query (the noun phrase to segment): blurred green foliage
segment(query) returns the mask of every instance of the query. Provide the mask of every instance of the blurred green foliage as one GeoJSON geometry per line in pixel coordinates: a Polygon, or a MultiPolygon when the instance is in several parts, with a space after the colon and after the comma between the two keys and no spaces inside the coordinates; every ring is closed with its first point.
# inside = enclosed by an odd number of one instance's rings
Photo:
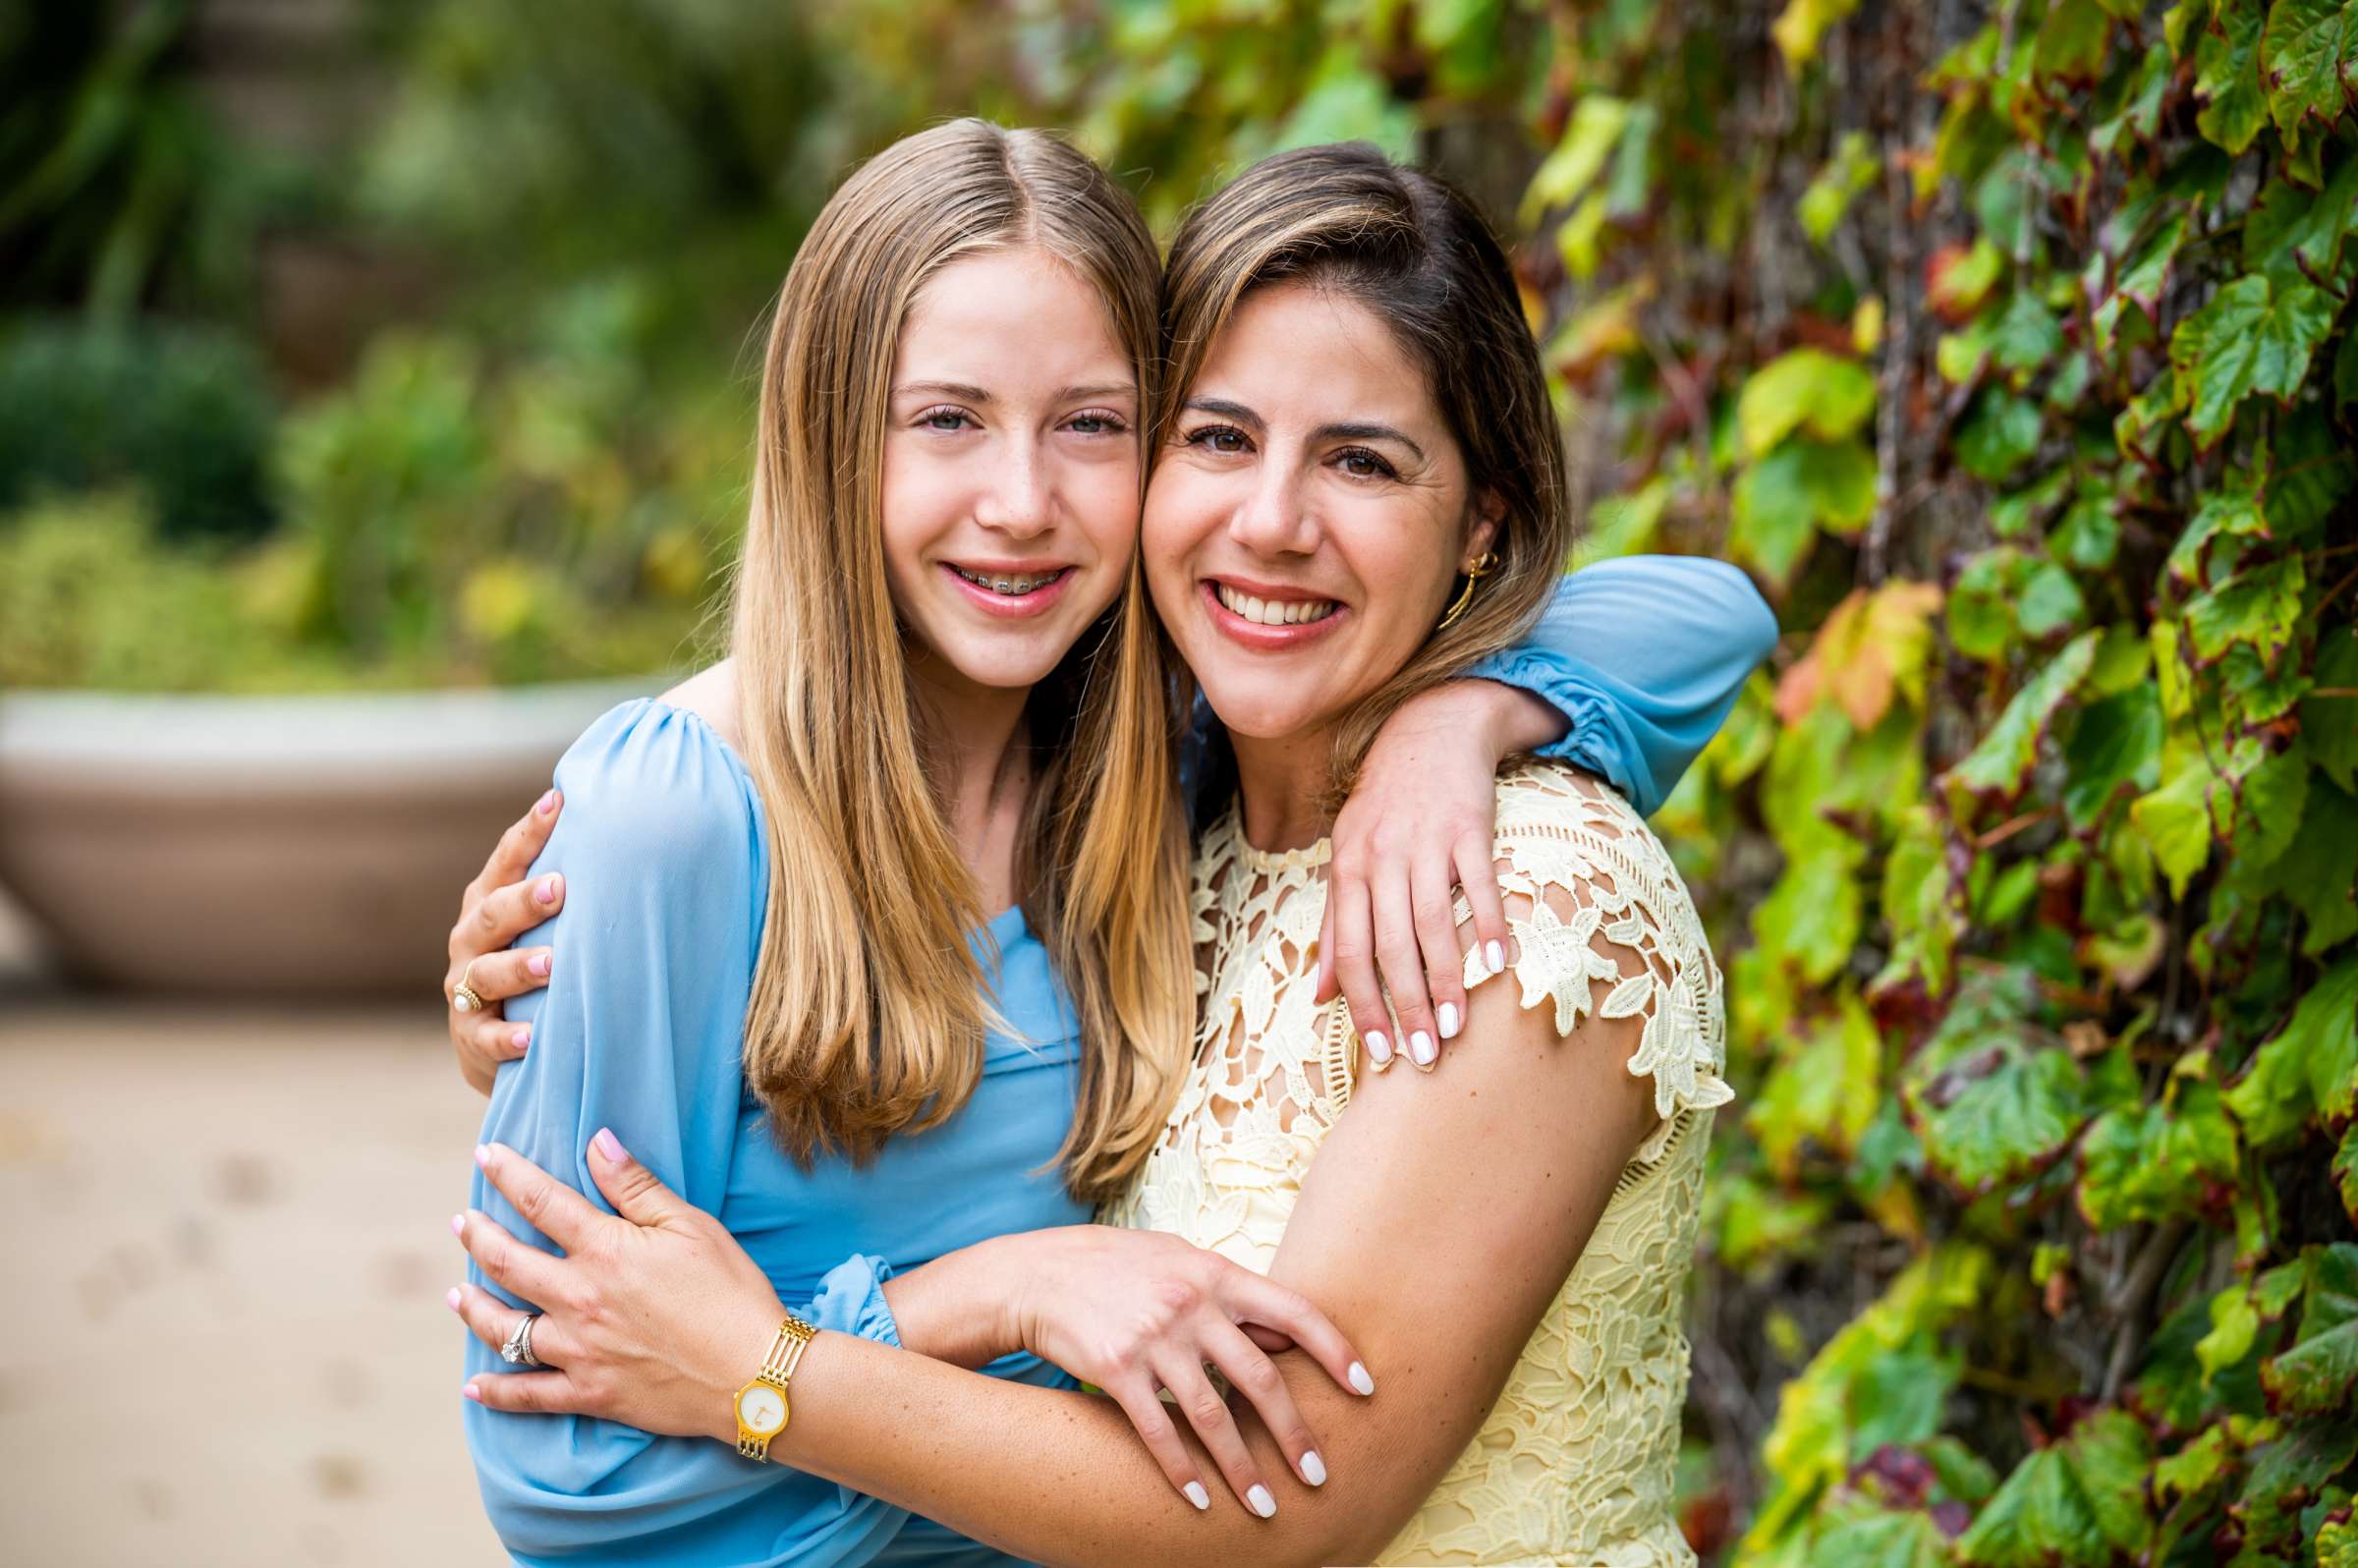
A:
{"type": "Polygon", "coordinates": [[[393,335],[376,342],[347,388],[315,402],[286,422],[279,455],[292,525],[271,555],[277,613],[307,647],[334,647],[358,666],[394,665],[428,680],[460,673],[505,682],[677,668],[721,565],[709,520],[730,513],[741,489],[742,415],[733,397],[685,398],[656,424],[631,380],[629,361],[587,344],[510,363],[499,376],[486,375],[476,352],[448,338],[393,335]]]}
{"type": "Polygon", "coordinates": [[[34,503],[14,518],[0,539],[0,686],[79,686],[138,690],[210,690],[233,684],[234,667],[252,641],[237,579],[212,554],[159,548],[149,505],[137,491],[101,491],[34,503]]]}
{"type": "Polygon", "coordinates": [[[52,490],[74,492],[136,483],[151,498],[166,538],[253,538],[269,531],[277,508],[267,477],[276,404],[259,357],[243,337],[220,329],[155,323],[43,318],[0,335],[0,510],[52,490]]]}

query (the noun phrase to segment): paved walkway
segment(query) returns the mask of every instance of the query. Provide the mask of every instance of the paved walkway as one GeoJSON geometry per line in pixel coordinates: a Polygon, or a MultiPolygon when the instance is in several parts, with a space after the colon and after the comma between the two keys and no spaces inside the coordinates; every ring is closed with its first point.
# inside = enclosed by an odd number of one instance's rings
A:
{"type": "Polygon", "coordinates": [[[8,1281],[0,1310],[0,1559],[39,1565],[494,1564],[506,1561],[483,1519],[460,1431],[460,1326],[440,1299],[462,1265],[447,1216],[463,1203],[479,1103],[457,1079],[433,1010],[300,1011],[81,999],[0,982],[0,1232],[8,1281]]]}

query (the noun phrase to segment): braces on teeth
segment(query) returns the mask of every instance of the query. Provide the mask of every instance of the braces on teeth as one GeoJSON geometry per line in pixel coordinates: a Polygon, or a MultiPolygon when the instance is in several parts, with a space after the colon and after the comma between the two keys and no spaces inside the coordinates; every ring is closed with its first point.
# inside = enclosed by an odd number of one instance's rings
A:
{"type": "Polygon", "coordinates": [[[966,581],[1003,595],[1016,596],[1034,591],[1062,576],[1061,570],[1028,576],[990,575],[976,574],[953,565],[953,570],[966,581]]]}

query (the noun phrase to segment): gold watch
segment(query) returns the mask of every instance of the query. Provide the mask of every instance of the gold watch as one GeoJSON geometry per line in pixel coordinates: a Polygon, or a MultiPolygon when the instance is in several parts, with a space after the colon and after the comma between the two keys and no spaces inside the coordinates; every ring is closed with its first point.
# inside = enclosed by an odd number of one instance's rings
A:
{"type": "Polygon", "coordinates": [[[769,1443],[787,1426],[790,1416],[788,1393],[790,1380],[803,1353],[817,1331],[812,1325],[789,1313],[781,1323],[764,1360],[754,1378],[736,1392],[735,1405],[740,1456],[765,1462],[769,1443]]]}

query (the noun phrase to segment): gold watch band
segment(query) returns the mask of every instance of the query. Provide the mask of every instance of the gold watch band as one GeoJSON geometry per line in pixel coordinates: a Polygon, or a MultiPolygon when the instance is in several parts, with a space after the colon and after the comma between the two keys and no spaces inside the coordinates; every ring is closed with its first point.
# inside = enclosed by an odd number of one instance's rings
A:
{"type": "Polygon", "coordinates": [[[758,1375],[782,1388],[786,1387],[805,1350],[816,1333],[814,1326],[790,1313],[784,1316],[758,1375]]]}
{"type": "MultiPolygon", "coordinates": [[[[817,1332],[814,1326],[790,1313],[785,1316],[754,1379],[776,1388],[782,1396],[788,1392],[791,1378],[805,1351],[817,1332]]],[[[740,1419],[738,1450],[742,1457],[766,1462],[768,1445],[776,1433],[762,1434],[749,1431],[740,1419]]]]}

